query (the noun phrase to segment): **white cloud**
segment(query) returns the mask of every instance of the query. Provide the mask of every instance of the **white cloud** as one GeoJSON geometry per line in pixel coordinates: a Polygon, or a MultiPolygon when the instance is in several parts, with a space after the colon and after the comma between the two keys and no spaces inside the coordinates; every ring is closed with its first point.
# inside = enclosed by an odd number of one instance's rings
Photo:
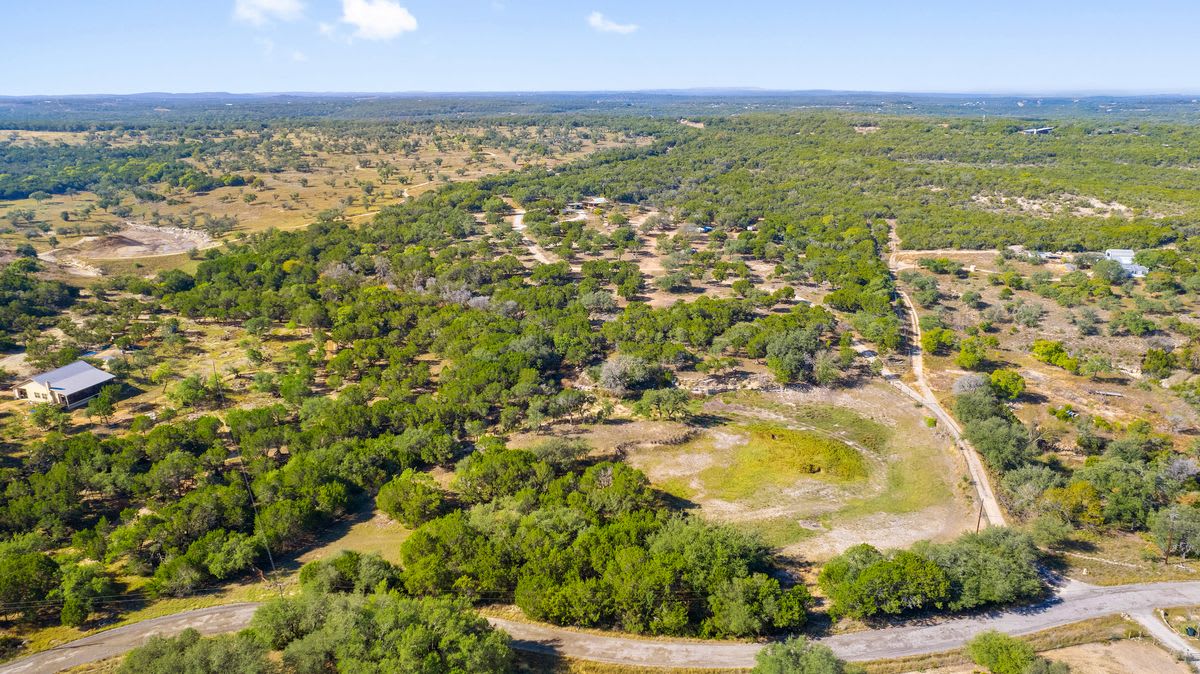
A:
{"type": "Polygon", "coordinates": [[[270,56],[275,50],[275,42],[269,38],[255,38],[255,42],[259,45],[265,55],[270,56]]]}
{"type": "Polygon", "coordinates": [[[291,55],[292,60],[296,62],[306,62],[308,59],[305,53],[298,50],[294,50],[291,55]]]}
{"type": "Polygon", "coordinates": [[[394,0],[342,0],[343,8],[342,21],[356,27],[355,36],[365,39],[384,40],[393,38],[403,33],[417,30],[417,20],[409,11],[394,0]]]}
{"type": "Polygon", "coordinates": [[[263,25],[273,20],[292,21],[301,18],[305,9],[302,0],[235,0],[234,7],[234,19],[255,25],[263,25]]]}
{"type": "Polygon", "coordinates": [[[606,32],[622,34],[630,34],[638,30],[639,26],[635,24],[621,24],[606,18],[600,11],[593,11],[587,18],[588,25],[600,32],[606,32]]]}

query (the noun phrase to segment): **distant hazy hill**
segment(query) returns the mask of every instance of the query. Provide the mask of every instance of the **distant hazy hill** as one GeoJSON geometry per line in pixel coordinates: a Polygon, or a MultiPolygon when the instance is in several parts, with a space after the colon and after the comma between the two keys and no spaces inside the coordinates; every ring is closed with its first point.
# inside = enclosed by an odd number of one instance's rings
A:
{"type": "Polygon", "coordinates": [[[709,88],[631,92],[426,93],[284,93],[234,94],[215,92],[175,94],[154,92],[128,95],[38,96],[0,97],[0,127],[54,127],[101,124],[144,125],[160,120],[196,119],[225,122],[293,118],[361,119],[479,115],[613,114],[666,115],[732,114],[745,111],[777,111],[793,109],[836,109],[869,113],[1010,117],[1031,120],[1068,117],[1129,118],[1188,121],[1200,119],[1200,105],[1194,97],[1180,95],[1051,97],[976,94],[914,94],[890,92],[782,91],[729,88],[709,88]]]}

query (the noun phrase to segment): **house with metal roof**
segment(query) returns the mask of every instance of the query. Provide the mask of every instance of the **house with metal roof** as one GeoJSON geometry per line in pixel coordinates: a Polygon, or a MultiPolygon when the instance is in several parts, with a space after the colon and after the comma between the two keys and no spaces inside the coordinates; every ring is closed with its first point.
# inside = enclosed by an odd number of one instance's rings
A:
{"type": "Polygon", "coordinates": [[[1133,264],[1136,253],[1134,250],[1128,249],[1108,249],[1104,251],[1105,258],[1115,261],[1122,264],[1133,264]]]}
{"type": "Polygon", "coordinates": [[[36,375],[13,389],[14,396],[18,399],[24,399],[36,403],[50,403],[60,405],[69,409],[77,407],[99,394],[102,388],[114,380],[115,376],[83,361],[77,361],[62,367],[36,375]]]}
{"type": "Polygon", "coordinates": [[[1135,263],[1136,251],[1129,249],[1108,249],[1104,252],[1106,259],[1115,261],[1119,263],[1126,273],[1135,278],[1144,278],[1149,271],[1147,267],[1135,263]]]}

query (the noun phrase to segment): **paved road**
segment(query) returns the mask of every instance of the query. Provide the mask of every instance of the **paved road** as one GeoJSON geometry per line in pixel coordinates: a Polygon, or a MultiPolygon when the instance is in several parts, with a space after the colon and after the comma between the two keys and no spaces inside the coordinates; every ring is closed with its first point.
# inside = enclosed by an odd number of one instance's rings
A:
{"type": "Polygon", "coordinates": [[[0,666],[0,674],[39,674],[57,672],[84,664],[120,655],[142,644],[152,636],[177,634],[190,627],[207,636],[236,631],[247,626],[259,603],[240,603],[194,610],[144,621],[98,633],[40,653],[0,666]]]}
{"type": "Polygon", "coordinates": [[[1158,609],[1141,609],[1130,612],[1130,617],[1144,627],[1148,633],[1169,650],[1188,662],[1195,671],[1195,665],[1200,659],[1200,651],[1181,635],[1166,624],[1160,615],[1158,609]]]}
{"type": "MultiPolygon", "coordinates": [[[[1152,630],[1156,607],[1200,605],[1200,582],[1155,583],[1100,588],[1072,581],[1060,589],[1055,597],[1039,605],[957,619],[839,635],[821,640],[841,657],[858,662],[946,651],[960,647],[975,634],[990,628],[1018,636],[1084,620],[1117,614],[1128,614],[1146,625],[1148,630],[1172,649],[1191,655],[1190,646],[1160,623],[1152,630]]],[[[752,667],[760,646],[756,644],[615,637],[496,618],[490,622],[512,635],[515,648],[607,663],[643,666],[739,668],[752,667]]],[[[0,674],[48,674],[89,662],[115,656],[143,643],[152,635],[176,633],[191,626],[206,634],[236,631],[246,626],[257,604],[245,603],[197,610],[116,628],[1,666],[0,674]]]]}

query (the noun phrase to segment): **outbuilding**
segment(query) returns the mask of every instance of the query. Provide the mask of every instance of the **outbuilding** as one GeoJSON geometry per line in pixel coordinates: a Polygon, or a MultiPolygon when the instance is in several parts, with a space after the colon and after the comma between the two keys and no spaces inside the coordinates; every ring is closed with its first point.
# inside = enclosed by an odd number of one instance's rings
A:
{"type": "Polygon", "coordinates": [[[115,376],[83,361],[76,361],[65,366],[33,376],[13,389],[14,396],[18,399],[25,399],[37,403],[53,403],[70,409],[80,406],[100,393],[102,388],[114,380],[115,376]]]}

